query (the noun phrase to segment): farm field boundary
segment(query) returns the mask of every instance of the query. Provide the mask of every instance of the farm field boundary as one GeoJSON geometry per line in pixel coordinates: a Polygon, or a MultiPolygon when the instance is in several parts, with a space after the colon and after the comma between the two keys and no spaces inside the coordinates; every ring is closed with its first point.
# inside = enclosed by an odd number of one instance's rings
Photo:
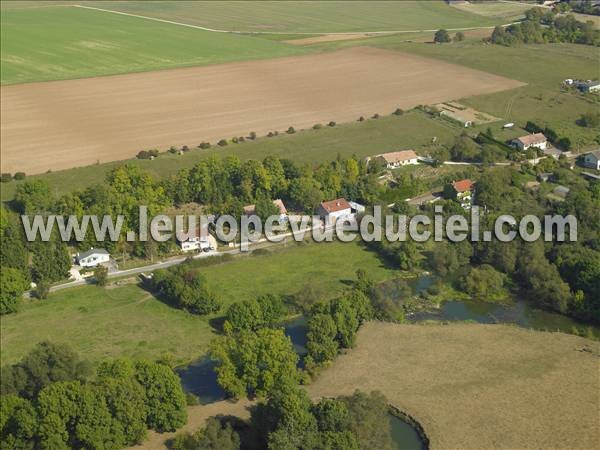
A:
{"type": "Polygon", "coordinates": [[[22,171],[31,174],[129,158],[141,150],[152,148],[166,149],[172,145],[185,145],[245,135],[251,131],[262,135],[272,130],[311,128],[314,123],[347,122],[378,113],[388,114],[397,108],[409,109],[420,104],[431,104],[476,95],[487,94],[523,86],[522,82],[445,62],[414,55],[366,47],[355,47],[335,52],[275,59],[86,79],[2,87],[1,126],[2,169],[8,172],[22,171]]]}

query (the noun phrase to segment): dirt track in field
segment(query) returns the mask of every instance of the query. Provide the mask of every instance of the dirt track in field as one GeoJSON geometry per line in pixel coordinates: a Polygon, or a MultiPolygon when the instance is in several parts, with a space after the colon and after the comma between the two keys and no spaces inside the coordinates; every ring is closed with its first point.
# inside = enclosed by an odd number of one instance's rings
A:
{"type": "Polygon", "coordinates": [[[30,174],[131,158],[144,149],[156,148],[163,150],[173,145],[194,146],[203,141],[215,142],[222,138],[245,135],[253,130],[261,136],[272,130],[285,130],[290,126],[300,129],[331,121],[345,122],[376,113],[388,114],[398,107],[406,109],[422,104],[430,104],[518,87],[524,83],[472,69],[418,56],[368,47],[356,47],[331,53],[200,67],[75,80],[38,83],[1,87],[1,172],[23,171],[30,174]]]}

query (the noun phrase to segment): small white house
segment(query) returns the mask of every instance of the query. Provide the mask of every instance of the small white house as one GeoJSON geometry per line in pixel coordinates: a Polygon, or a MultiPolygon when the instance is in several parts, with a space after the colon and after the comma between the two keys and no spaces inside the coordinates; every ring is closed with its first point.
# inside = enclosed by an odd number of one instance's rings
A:
{"type": "Polygon", "coordinates": [[[593,151],[584,155],[583,162],[584,166],[588,168],[592,168],[596,170],[600,170],[600,149],[593,151]]]}
{"type": "Polygon", "coordinates": [[[186,252],[191,251],[203,250],[210,247],[210,243],[209,236],[208,226],[198,227],[195,231],[186,232],[182,231],[176,233],[176,237],[182,251],[186,252]]]}
{"type": "Polygon", "coordinates": [[[418,164],[418,158],[416,154],[413,150],[405,150],[401,151],[393,152],[377,155],[376,158],[382,158],[388,169],[392,169],[400,167],[405,165],[418,164]]]}
{"type": "Polygon", "coordinates": [[[323,202],[319,205],[318,212],[320,217],[324,220],[327,225],[331,225],[335,223],[338,219],[352,215],[352,208],[350,204],[345,198],[339,198],[334,200],[323,202]]]}
{"type": "Polygon", "coordinates": [[[79,266],[84,267],[94,267],[104,263],[108,263],[110,260],[110,255],[108,251],[104,249],[100,248],[96,249],[92,248],[85,252],[81,253],[77,253],[76,258],[76,262],[79,266]]]}
{"type": "Polygon", "coordinates": [[[547,139],[543,133],[536,133],[534,134],[526,135],[513,140],[512,143],[518,150],[524,151],[532,147],[538,148],[542,150],[546,149],[547,143],[547,139]]]}

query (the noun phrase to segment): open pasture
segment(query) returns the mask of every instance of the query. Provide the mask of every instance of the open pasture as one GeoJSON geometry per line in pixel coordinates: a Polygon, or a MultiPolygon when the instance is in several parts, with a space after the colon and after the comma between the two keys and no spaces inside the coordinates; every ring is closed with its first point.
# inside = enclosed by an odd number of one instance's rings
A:
{"type": "MultiPolygon", "coordinates": [[[[227,33],[216,33],[200,29],[77,7],[70,2],[69,6],[57,6],[53,4],[34,6],[23,5],[22,9],[3,7],[0,21],[1,39],[1,60],[2,64],[1,81],[2,85],[31,82],[79,78],[171,68],[222,63],[232,61],[275,57],[305,53],[303,49],[274,41],[227,33]]],[[[17,7],[20,2],[13,2],[17,7]]]]}
{"type": "MultiPolygon", "coordinates": [[[[418,30],[427,29],[489,26],[500,23],[496,18],[486,17],[451,7],[441,0],[364,1],[223,1],[155,1],[151,2],[133,1],[108,2],[104,1],[85,2],[93,6],[153,17],[223,30],[247,32],[294,33],[321,33],[418,30]]],[[[519,10],[514,6],[505,6],[501,4],[502,9],[519,10]]]]}
{"type": "Polygon", "coordinates": [[[600,349],[597,342],[571,335],[532,331],[504,325],[457,324],[449,325],[402,325],[372,322],[364,326],[359,333],[356,347],[338,358],[331,367],[323,371],[307,389],[313,397],[347,395],[358,389],[365,391],[380,390],[393,405],[412,416],[420,422],[430,440],[430,449],[526,449],[586,449],[597,448],[600,437],[598,422],[598,405],[600,401],[600,380],[598,376],[600,349]]]}
{"type": "Polygon", "coordinates": [[[253,130],[261,136],[271,130],[285,130],[290,126],[300,129],[319,123],[354,121],[360,116],[369,117],[375,113],[388,114],[398,107],[408,109],[421,104],[428,104],[515,88],[524,85],[518,81],[428,58],[367,47],[357,47],[331,53],[285,58],[88,79],[2,87],[1,131],[2,171],[24,171],[30,174],[128,158],[143,149],[154,148],[165,149],[172,145],[184,145],[245,135],[253,130]]]}

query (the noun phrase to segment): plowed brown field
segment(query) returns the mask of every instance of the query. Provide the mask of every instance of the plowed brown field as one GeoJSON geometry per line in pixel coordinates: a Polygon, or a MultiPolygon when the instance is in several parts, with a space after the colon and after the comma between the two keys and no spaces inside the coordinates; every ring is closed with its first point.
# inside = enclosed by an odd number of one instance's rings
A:
{"type": "Polygon", "coordinates": [[[524,83],[472,69],[418,56],[367,47],[358,47],[330,53],[275,59],[86,79],[8,86],[1,87],[1,166],[3,172],[23,171],[30,174],[129,158],[141,150],[153,148],[165,149],[172,145],[196,145],[200,142],[243,135],[254,131],[260,135],[272,130],[285,130],[291,125],[297,129],[328,121],[345,122],[376,113],[388,114],[398,107],[406,109],[421,104],[430,104],[518,87],[524,83]]]}

